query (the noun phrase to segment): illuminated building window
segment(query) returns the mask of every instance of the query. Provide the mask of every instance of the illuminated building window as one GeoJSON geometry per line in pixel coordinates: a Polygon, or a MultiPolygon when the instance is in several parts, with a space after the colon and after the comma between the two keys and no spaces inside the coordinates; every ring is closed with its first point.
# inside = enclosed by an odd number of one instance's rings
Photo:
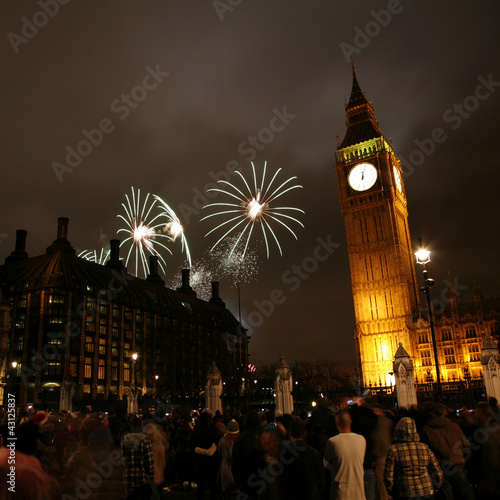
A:
{"type": "Polygon", "coordinates": [[[477,336],[476,331],[474,327],[471,327],[466,329],[466,338],[476,338],[477,336]]]}
{"type": "Polygon", "coordinates": [[[16,317],[15,328],[18,329],[24,329],[25,327],[25,313],[20,313],[22,314],[18,314],[17,319],[16,317]]]}
{"type": "Polygon", "coordinates": [[[85,346],[85,350],[90,353],[93,353],[94,351],[94,343],[92,342],[86,342],[85,346]]]}
{"type": "Polygon", "coordinates": [[[381,255],[380,253],[379,258],[381,273],[381,278],[384,279],[388,278],[389,275],[388,270],[387,255],[385,254],[381,255]]]}
{"type": "Polygon", "coordinates": [[[64,304],[65,300],[65,299],[64,295],[50,295],[49,298],[49,304],[64,304]]]}
{"type": "Polygon", "coordinates": [[[419,342],[420,344],[424,343],[428,343],[429,342],[428,338],[428,334],[426,333],[422,333],[424,334],[419,334],[419,342]]]}
{"type": "Polygon", "coordinates": [[[86,322],[85,327],[86,331],[89,332],[95,332],[95,323],[91,322],[86,322]]]}
{"type": "Polygon", "coordinates": [[[369,243],[369,237],[367,220],[364,218],[359,220],[360,224],[361,236],[362,243],[369,243]]]}
{"type": "Polygon", "coordinates": [[[376,296],[370,296],[369,298],[370,302],[370,306],[371,316],[372,319],[377,319],[379,318],[378,311],[377,300],[376,296]]]}
{"type": "Polygon", "coordinates": [[[73,377],[77,377],[77,363],[75,362],[70,362],[70,375],[73,377]]]}
{"type": "Polygon", "coordinates": [[[92,374],[92,365],[91,363],[92,361],[90,357],[86,357],[85,360],[84,373],[84,377],[87,378],[91,378],[92,374]]]}
{"type": "Polygon", "coordinates": [[[452,336],[451,331],[447,330],[446,330],[442,332],[442,340],[445,341],[450,341],[452,340],[452,336]]]}
{"type": "Polygon", "coordinates": [[[445,359],[445,364],[454,364],[456,363],[455,356],[454,348],[452,347],[447,347],[444,349],[445,359]]]}
{"type": "Polygon", "coordinates": [[[365,256],[365,260],[366,276],[367,281],[374,280],[374,274],[372,260],[371,256],[365,256]]]}
{"type": "Polygon", "coordinates": [[[480,361],[480,355],[479,346],[476,344],[471,344],[473,345],[469,345],[468,350],[469,348],[469,361],[471,362],[480,361]]]}
{"type": "Polygon", "coordinates": [[[105,360],[101,359],[99,359],[98,374],[98,379],[104,379],[105,377],[105,360]]]}
{"type": "Polygon", "coordinates": [[[390,291],[389,294],[385,293],[384,294],[386,312],[386,316],[389,318],[394,316],[394,310],[392,300],[392,294],[390,291]]]}
{"type": "Polygon", "coordinates": [[[85,384],[83,387],[83,392],[89,394],[90,394],[90,386],[89,384],[85,384]]]}
{"type": "Polygon", "coordinates": [[[422,350],[421,353],[422,366],[431,366],[431,357],[430,350],[422,350]]]}
{"type": "Polygon", "coordinates": [[[106,352],[106,340],[104,339],[99,339],[99,354],[105,354],[106,352]]]}
{"type": "Polygon", "coordinates": [[[106,325],[100,325],[99,330],[100,335],[106,335],[107,331],[107,329],[106,325]]]}
{"type": "Polygon", "coordinates": [[[19,298],[17,302],[17,307],[18,309],[22,309],[27,307],[27,302],[26,298],[19,298]]]}
{"type": "Polygon", "coordinates": [[[45,374],[48,375],[53,376],[57,376],[61,374],[61,363],[59,362],[54,362],[50,361],[52,362],[48,362],[45,370],[45,374]]]}
{"type": "Polygon", "coordinates": [[[124,369],[124,382],[129,382],[130,380],[130,370],[128,369],[124,369]]]}
{"type": "Polygon", "coordinates": [[[49,319],[49,323],[52,324],[63,324],[64,320],[65,319],[61,316],[51,316],[49,319]]]}
{"type": "Polygon", "coordinates": [[[375,229],[376,233],[376,237],[377,241],[380,241],[384,239],[383,228],[382,221],[382,217],[380,214],[374,216],[375,229]]]}

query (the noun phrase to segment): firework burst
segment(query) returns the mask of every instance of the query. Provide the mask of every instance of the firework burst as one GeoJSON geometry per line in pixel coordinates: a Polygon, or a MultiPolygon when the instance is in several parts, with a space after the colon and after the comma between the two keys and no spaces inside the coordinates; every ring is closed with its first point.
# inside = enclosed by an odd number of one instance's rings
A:
{"type": "Polygon", "coordinates": [[[254,163],[252,161],[253,183],[253,191],[241,172],[235,171],[242,183],[241,189],[234,184],[224,180],[219,180],[218,184],[222,185],[228,189],[215,188],[207,190],[221,193],[229,197],[231,202],[212,203],[202,208],[217,207],[225,207],[221,211],[205,216],[201,220],[221,216],[229,219],[219,224],[207,233],[206,236],[222,228],[230,227],[211,248],[211,252],[215,248],[231,234],[239,233],[234,244],[229,253],[230,258],[242,241],[243,245],[242,258],[244,258],[256,223],[260,225],[265,243],[268,259],[270,252],[270,241],[274,241],[281,256],[282,249],[275,231],[271,224],[283,227],[297,239],[295,232],[287,225],[291,222],[304,226],[298,219],[288,214],[297,212],[304,213],[302,209],[286,206],[273,206],[275,200],[293,189],[302,188],[302,186],[292,183],[297,177],[292,177],[279,184],[277,178],[281,168],[272,176],[270,181],[266,186],[266,170],[267,162],[265,162],[261,182],[258,184],[254,163]],[[274,188],[278,183],[278,187],[274,188]]]}
{"type": "Polygon", "coordinates": [[[154,215],[154,210],[158,200],[154,196],[150,198],[149,192],[141,203],[141,193],[139,188],[136,194],[132,186],[132,196],[125,195],[126,199],[126,203],[121,203],[126,215],[119,214],[118,217],[125,223],[125,227],[119,229],[116,233],[125,232],[129,236],[123,241],[120,246],[129,246],[126,258],[127,267],[130,261],[135,262],[135,275],[139,276],[139,270],[142,266],[144,277],[147,277],[149,268],[148,259],[148,255],[154,255],[158,257],[158,263],[163,272],[165,272],[166,261],[160,253],[158,247],[172,254],[170,250],[162,241],[169,242],[174,240],[169,234],[164,234],[160,231],[165,225],[162,212],[154,215]]]}
{"type": "Polygon", "coordinates": [[[211,262],[213,262],[213,266],[217,271],[218,276],[227,279],[235,288],[240,284],[248,283],[256,279],[259,271],[259,266],[260,262],[256,248],[248,245],[245,252],[245,245],[238,233],[236,235],[227,237],[216,249],[209,253],[211,262]]]}
{"type": "MultiPolygon", "coordinates": [[[[212,265],[204,259],[196,259],[193,263],[190,269],[189,281],[191,287],[195,290],[197,297],[208,302],[212,295],[212,288],[211,284],[213,281],[217,281],[212,265]]],[[[178,278],[181,274],[184,267],[180,266],[175,279],[171,280],[167,285],[170,289],[177,289],[180,285],[178,278]]]]}
{"type": "Polygon", "coordinates": [[[192,265],[191,257],[188,244],[184,233],[184,229],[178,217],[172,209],[163,199],[156,195],[154,195],[154,199],[158,202],[162,211],[161,214],[166,220],[163,229],[163,233],[166,234],[173,242],[180,236],[182,252],[185,252],[187,261],[190,269],[192,265]]]}
{"type": "Polygon", "coordinates": [[[101,249],[99,256],[96,250],[90,251],[84,250],[77,255],[82,258],[91,262],[94,262],[101,265],[105,264],[109,258],[110,250],[101,249]]]}

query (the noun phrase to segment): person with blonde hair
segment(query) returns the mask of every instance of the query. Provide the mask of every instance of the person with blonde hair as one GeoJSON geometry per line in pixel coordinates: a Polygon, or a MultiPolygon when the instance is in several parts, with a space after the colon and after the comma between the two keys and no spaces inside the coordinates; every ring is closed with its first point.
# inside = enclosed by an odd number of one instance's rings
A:
{"type": "Polygon", "coordinates": [[[220,475],[221,489],[225,500],[230,500],[235,498],[238,492],[232,472],[231,468],[232,464],[232,455],[234,443],[239,435],[239,423],[234,419],[227,423],[226,432],[220,440],[218,446],[218,450],[221,457],[220,475]]]}
{"type": "Polygon", "coordinates": [[[142,433],[151,441],[153,454],[154,472],[153,481],[160,493],[162,486],[165,481],[164,473],[166,465],[166,454],[168,445],[166,436],[163,430],[153,423],[149,423],[144,426],[142,433]]]}

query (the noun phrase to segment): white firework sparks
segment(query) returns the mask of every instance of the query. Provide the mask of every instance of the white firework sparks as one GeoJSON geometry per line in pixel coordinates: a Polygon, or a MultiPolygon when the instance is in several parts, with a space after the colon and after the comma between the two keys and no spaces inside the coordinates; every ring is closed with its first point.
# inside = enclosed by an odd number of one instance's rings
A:
{"type": "Polygon", "coordinates": [[[163,199],[156,195],[154,195],[155,201],[158,201],[162,210],[162,214],[167,220],[163,228],[163,232],[170,237],[171,241],[175,241],[177,237],[180,237],[182,251],[185,252],[187,261],[190,269],[192,265],[191,257],[188,244],[184,233],[184,229],[179,219],[173,210],[163,199]]]}
{"type": "Polygon", "coordinates": [[[100,250],[99,256],[96,250],[89,251],[85,250],[79,253],[78,256],[82,258],[91,262],[94,262],[101,265],[105,264],[109,258],[110,254],[110,250],[105,250],[104,248],[100,250]]]}
{"type": "Polygon", "coordinates": [[[120,246],[130,245],[125,261],[127,266],[131,260],[135,262],[135,275],[139,276],[139,269],[141,266],[145,278],[149,273],[148,255],[154,255],[158,257],[158,264],[164,273],[166,264],[164,257],[159,253],[158,246],[171,254],[170,249],[159,240],[174,241],[170,235],[161,233],[161,229],[165,226],[165,222],[161,220],[163,216],[162,212],[155,215],[152,213],[158,200],[154,197],[150,198],[150,193],[147,194],[142,205],[140,189],[137,190],[137,196],[132,186],[132,198],[125,194],[126,204],[122,202],[122,206],[125,211],[125,216],[121,214],[117,216],[125,222],[126,226],[118,230],[117,233],[124,232],[130,236],[123,240],[120,246]]]}
{"type": "Polygon", "coordinates": [[[259,271],[259,263],[258,252],[254,247],[248,246],[245,252],[245,245],[238,234],[227,238],[213,251],[209,253],[211,262],[213,262],[213,266],[217,271],[218,275],[230,281],[235,288],[240,284],[248,283],[256,279],[259,271]]]}
{"type": "MultiPolygon", "coordinates": [[[[210,300],[212,293],[211,282],[217,281],[209,263],[203,259],[196,259],[191,267],[189,276],[190,286],[195,290],[197,297],[206,301],[210,300]]],[[[180,282],[178,278],[167,283],[168,288],[175,289],[181,286],[180,282]]],[[[184,268],[181,266],[175,276],[180,277],[184,268]]]]}
{"type": "Polygon", "coordinates": [[[267,162],[265,162],[261,182],[257,185],[257,177],[254,165],[252,161],[253,181],[254,190],[250,188],[249,184],[241,172],[235,171],[245,186],[241,189],[226,180],[219,180],[217,184],[226,185],[228,189],[213,188],[207,191],[214,191],[224,194],[238,202],[212,203],[202,208],[217,207],[228,207],[224,210],[202,217],[201,221],[213,217],[223,216],[230,219],[224,221],[208,232],[206,236],[227,225],[233,224],[212,247],[211,251],[215,248],[233,232],[239,233],[235,243],[230,251],[229,256],[233,254],[240,242],[244,242],[242,257],[245,257],[255,224],[260,224],[266,247],[267,257],[269,259],[270,249],[269,241],[272,237],[278,248],[280,255],[282,255],[282,249],[275,231],[271,226],[271,222],[279,224],[287,230],[297,239],[295,232],[289,227],[288,223],[293,222],[304,227],[300,220],[288,214],[295,212],[305,213],[302,209],[286,206],[273,207],[273,204],[277,198],[290,191],[302,187],[297,184],[290,185],[297,177],[292,177],[283,182],[278,187],[272,188],[281,169],[277,170],[266,186],[266,170],[267,162]]]}

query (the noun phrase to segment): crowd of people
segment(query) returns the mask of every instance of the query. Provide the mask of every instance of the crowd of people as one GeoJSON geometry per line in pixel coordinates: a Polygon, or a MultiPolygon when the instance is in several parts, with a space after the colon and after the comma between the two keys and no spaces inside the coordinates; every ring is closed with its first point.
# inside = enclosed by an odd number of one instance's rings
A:
{"type": "Polygon", "coordinates": [[[0,498],[43,500],[86,498],[98,499],[157,500],[168,497],[170,490],[195,491],[198,500],[208,496],[213,500],[359,500],[440,499],[491,500],[500,498],[500,414],[496,399],[472,409],[463,408],[455,412],[440,403],[427,403],[411,409],[390,410],[360,398],[344,401],[335,412],[327,405],[317,407],[313,413],[283,414],[274,410],[240,412],[176,411],[171,414],[114,415],[88,410],[77,414],[61,411],[44,412],[28,408],[17,415],[13,433],[5,411],[0,422],[0,498]],[[14,490],[6,478],[11,470],[14,463],[14,490]]]}

